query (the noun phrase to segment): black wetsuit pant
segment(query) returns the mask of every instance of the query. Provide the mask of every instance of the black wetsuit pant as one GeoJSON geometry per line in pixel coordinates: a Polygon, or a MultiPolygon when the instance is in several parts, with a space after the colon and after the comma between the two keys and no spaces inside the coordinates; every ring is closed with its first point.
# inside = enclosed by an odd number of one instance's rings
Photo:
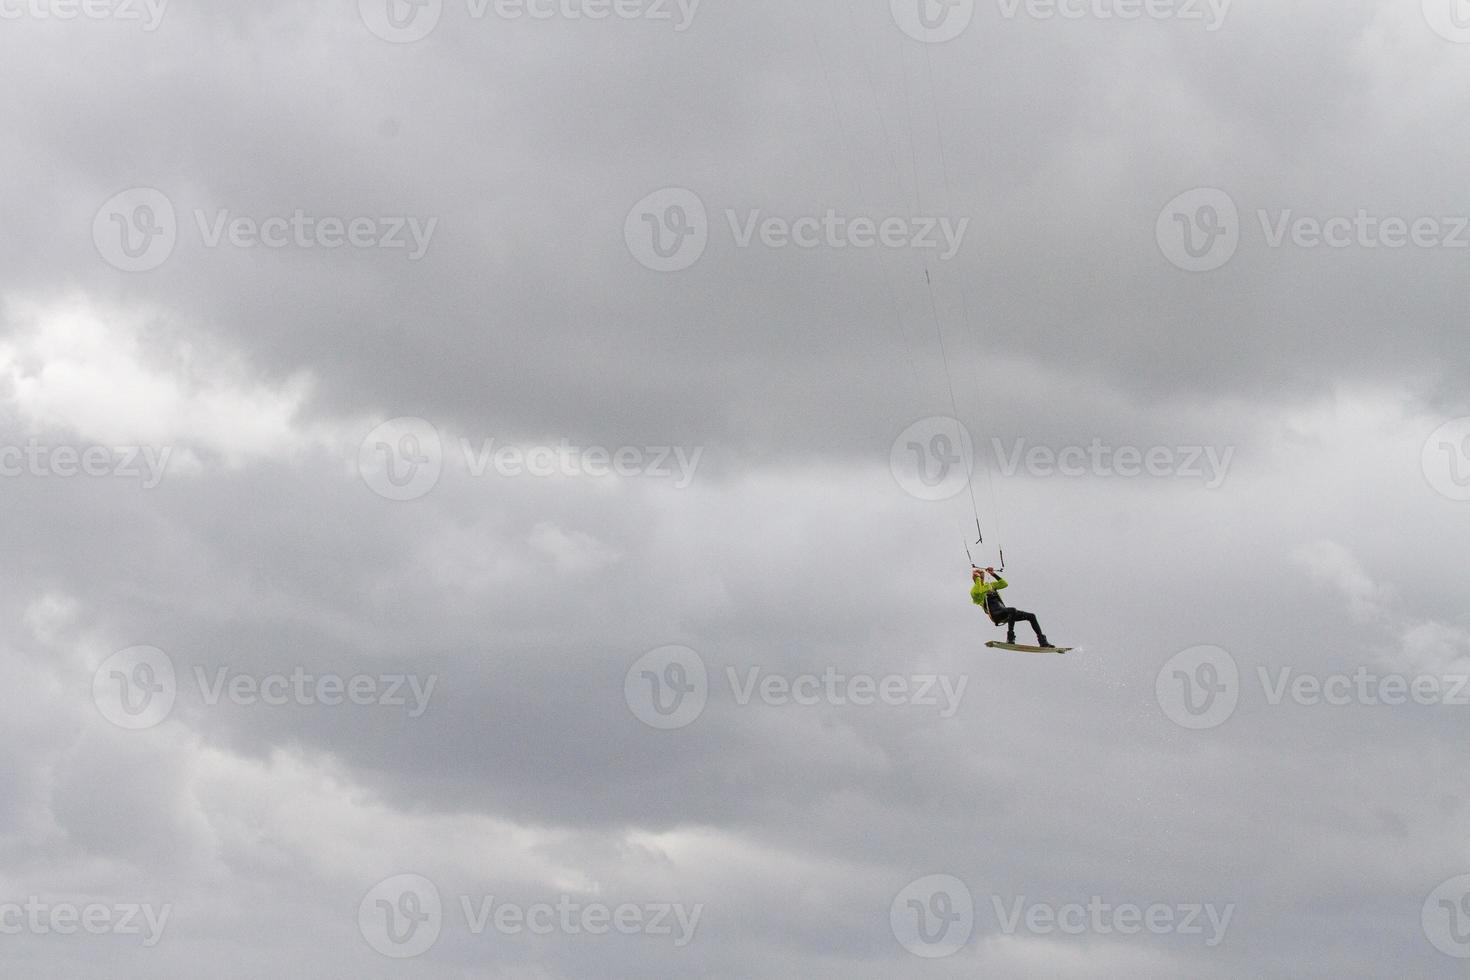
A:
{"type": "Polygon", "coordinates": [[[1034,614],[1009,607],[1004,607],[993,614],[991,618],[996,625],[1005,625],[1008,629],[1007,643],[1015,643],[1015,632],[1016,624],[1023,622],[1028,623],[1034,631],[1039,642],[1044,642],[1044,634],[1034,614]]]}

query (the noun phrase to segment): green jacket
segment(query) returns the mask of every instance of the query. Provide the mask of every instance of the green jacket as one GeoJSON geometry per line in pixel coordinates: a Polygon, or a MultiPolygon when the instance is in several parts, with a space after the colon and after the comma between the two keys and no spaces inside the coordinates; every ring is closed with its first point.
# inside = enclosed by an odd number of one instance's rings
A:
{"type": "Polygon", "coordinates": [[[983,578],[974,582],[970,594],[974,604],[985,607],[987,603],[987,594],[1004,589],[1008,586],[1008,582],[1003,578],[997,576],[994,582],[987,581],[983,578]]]}

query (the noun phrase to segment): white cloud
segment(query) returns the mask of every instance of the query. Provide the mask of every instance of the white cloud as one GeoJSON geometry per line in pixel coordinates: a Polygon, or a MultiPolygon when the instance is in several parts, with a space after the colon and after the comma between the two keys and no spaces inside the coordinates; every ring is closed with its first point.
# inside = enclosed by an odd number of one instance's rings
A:
{"type": "Polygon", "coordinates": [[[1372,576],[1353,553],[1339,543],[1328,540],[1320,540],[1309,545],[1300,546],[1295,553],[1295,558],[1315,579],[1336,589],[1348,600],[1351,614],[1358,622],[1380,622],[1388,612],[1391,602],[1391,593],[1388,585],[1372,576]]]}
{"type": "Polygon", "coordinates": [[[233,466],[256,459],[291,455],[313,441],[312,434],[302,429],[297,419],[313,385],[303,373],[278,386],[255,379],[238,357],[186,343],[161,327],[158,314],[108,309],[88,300],[75,298],[60,303],[10,303],[5,314],[11,331],[0,347],[0,397],[30,435],[59,429],[102,445],[174,447],[178,453],[218,455],[233,466]]]}
{"type": "Polygon", "coordinates": [[[566,531],[553,522],[539,522],[531,530],[527,539],[533,549],[552,560],[559,571],[578,573],[596,571],[615,563],[618,559],[617,552],[588,534],[580,531],[566,531]]]}

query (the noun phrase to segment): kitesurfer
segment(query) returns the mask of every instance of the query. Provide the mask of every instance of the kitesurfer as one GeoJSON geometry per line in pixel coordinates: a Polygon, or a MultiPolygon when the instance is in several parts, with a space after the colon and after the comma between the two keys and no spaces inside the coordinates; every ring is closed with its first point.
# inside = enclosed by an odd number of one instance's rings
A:
{"type": "Polygon", "coordinates": [[[1007,644],[1016,644],[1015,629],[1018,622],[1028,622],[1036,634],[1038,645],[1045,648],[1051,647],[1040,626],[1035,615],[1009,606],[999,597],[999,591],[1008,587],[1008,582],[991,567],[984,569],[973,567],[971,597],[973,603],[983,607],[995,625],[1004,625],[1008,627],[1007,644]],[[993,583],[985,581],[987,573],[995,579],[993,583]]]}

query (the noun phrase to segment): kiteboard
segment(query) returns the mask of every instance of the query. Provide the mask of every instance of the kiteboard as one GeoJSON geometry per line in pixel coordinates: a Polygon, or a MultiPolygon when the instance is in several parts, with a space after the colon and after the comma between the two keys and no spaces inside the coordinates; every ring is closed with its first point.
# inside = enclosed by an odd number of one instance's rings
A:
{"type": "Polygon", "coordinates": [[[1015,644],[992,641],[986,643],[986,647],[1024,653],[1065,655],[1075,648],[1069,647],[1045,647],[1015,644]]]}

